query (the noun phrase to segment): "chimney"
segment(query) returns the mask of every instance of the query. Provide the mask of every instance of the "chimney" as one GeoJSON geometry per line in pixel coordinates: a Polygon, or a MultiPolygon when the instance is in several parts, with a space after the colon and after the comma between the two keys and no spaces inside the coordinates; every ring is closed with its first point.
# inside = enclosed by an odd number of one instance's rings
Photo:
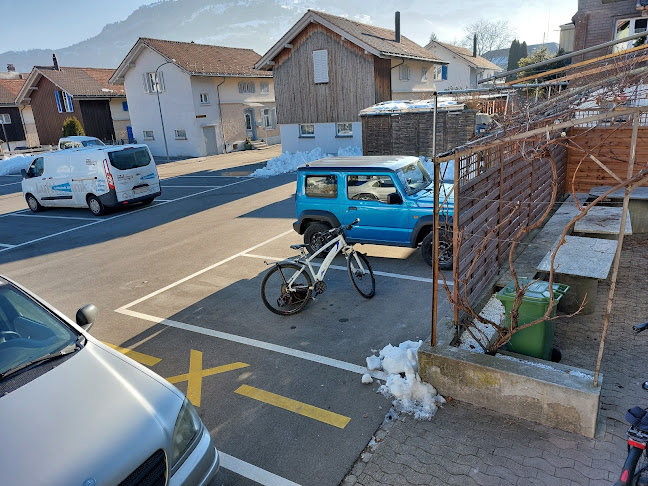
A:
{"type": "Polygon", "coordinates": [[[7,72],[15,72],[16,70],[14,65],[12,64],[7,64],[7,72]]]}
{"type": "Polygon", "coordinates": [[[473,43],[473,57],[477,58],[477,36],[478,35],[474,34],[473,43]]]}
{"type": "Polygon", "coordinates": [[[396,10],[395,15],[395,41],[400,44],[400,12],[396,10]]]}
{"type": "Polygon", "coordinates": [[[52,55],[53,59],[53,65],[54,69],[58,71],[60,70],[58,62],[56,55],[57,54],[54,54],[52,55]]]}

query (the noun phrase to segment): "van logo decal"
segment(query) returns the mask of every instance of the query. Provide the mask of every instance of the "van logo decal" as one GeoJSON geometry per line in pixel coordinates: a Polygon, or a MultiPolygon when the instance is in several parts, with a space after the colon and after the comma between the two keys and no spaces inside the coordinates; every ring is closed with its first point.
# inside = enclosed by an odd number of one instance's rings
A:
{"type": "Polygon", "coordinates": [[[52,186],[52,189],[56,191],[67,192],[72,192],[72,191],[70,183],[65,183],[63,184],[52,186]]]}
{"type": "Polygon", "coordinates": [[[140,180],[154,179],[155,175],[154,173],[151,173],[144,176],[140,177],[140,180]]]}

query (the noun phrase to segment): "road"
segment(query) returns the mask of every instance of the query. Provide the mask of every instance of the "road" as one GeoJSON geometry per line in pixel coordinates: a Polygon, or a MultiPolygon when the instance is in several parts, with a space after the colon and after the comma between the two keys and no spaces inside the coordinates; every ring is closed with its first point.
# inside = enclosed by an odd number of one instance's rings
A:
{"type": "Polygon", "coordinates": [[[431,270],[413,249],[361,245],[376,273],[376,297],[366,301],[353,290],[342,259],[327,273],[328,290],[295,316],[281,317],[268,312],[260,300],[260,284],[269,263],[295,254],[288,246],[302,241],[293,231],[295,174],[256,179],[248,175],[279,151],[274,149],[160,164],[163,194],[153,204],[95,217],[87,210],[51,209],[35,215],[29,212],[20,192],[20,176],[0,177],[0,273],[22,284],[72,318],[83,304],[95,303],[101,312],[91,334],[143,363],[184,391],[197,408],[223,457],[222,468],[214,484],[269,484],[338,485],[370,440],[391,406],[390,401],[376,392],[379,384],[363,385],[360,379],[369,356],[388,344],[429,337],[431,309],[431,270]]]}

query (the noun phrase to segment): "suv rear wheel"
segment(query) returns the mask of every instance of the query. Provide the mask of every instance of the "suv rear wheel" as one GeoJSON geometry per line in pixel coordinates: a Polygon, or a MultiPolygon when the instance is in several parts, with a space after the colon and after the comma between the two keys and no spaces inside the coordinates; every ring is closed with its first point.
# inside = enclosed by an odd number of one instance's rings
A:
{"type": "MultiPolygon", "coordinates": [[[[439,268],[442,270],[453,270],[453,244],[451,236],[445,231],[441,230],[439,234],[439,268]]],[[[421,246],[421,253],[424,260],[429,266],[432,266],[432,247],[434,236],[432,230],[423,240],[421,246]]]]}
{"type": "MultiPolygon", "coordinates": [[[[312,224],[307,227],[304,233],[304,242],[307,246],[307,250],[311,255],[318,251],[326,242],[326,239],[319,233],[323,233],[331,229],[331,226],[326,223],[318,222],[312,224]]],[[[323,257],[325,257],[327,252],[323,252],[319,254],[323,257]]]]}

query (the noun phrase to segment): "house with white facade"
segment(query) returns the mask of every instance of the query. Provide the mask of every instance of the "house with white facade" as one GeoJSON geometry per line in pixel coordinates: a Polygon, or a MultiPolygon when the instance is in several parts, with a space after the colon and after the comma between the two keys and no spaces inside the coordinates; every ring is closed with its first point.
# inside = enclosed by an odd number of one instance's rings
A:
{"type": "Polygon", "coordinates": [[[280,141],[276,118],[272,72],[254,70],[254,65],[261,56],[250,49],[245,49],[145,38],[140,38],[121,63],[110,80],[111,84],[123,84],[127,95],[134,138],[139,142],[147,144],[154,155],[167,155],[177,157],[195,157],[223,153],[246,148],[246,139],[273,144],[280,141]]]}
{"type": "Polygon", "coordinates": [[[310,9],[256,64],[255,68],[274,72],[278,118],[281,128],[281,141],[284,152],[309,151],[318,147],[328,153],[337,153],[340,148],[362,147],[362,124],[358,113],[363,109],[384,101],[430,98],[436,89],[432,73],[436,66],[440,67],[446,63],[400,33],[400,15],[397,11],[394,30],[361,23],[345,18],[310,9]]]}
{"type": "Polygon", "coordinates": [[[424,47],[431,52],[431,54],[446,62],[446,66],[440,67],[432,74],[439,92],[443,90],[477,88],[479,80],[487,78],[503,70],[500,67],[466,48],[436,41],[433,41],[424,47]]]}
{"type": "Polygon", "coordinates": [[[1,151],[5,151],[36,147],[40,145],[40,143],[31,107],[29,104],[20,105],[15,99],[25,83],[25,79],[17,77],[0,77],[0,145],[1,151]]]}

